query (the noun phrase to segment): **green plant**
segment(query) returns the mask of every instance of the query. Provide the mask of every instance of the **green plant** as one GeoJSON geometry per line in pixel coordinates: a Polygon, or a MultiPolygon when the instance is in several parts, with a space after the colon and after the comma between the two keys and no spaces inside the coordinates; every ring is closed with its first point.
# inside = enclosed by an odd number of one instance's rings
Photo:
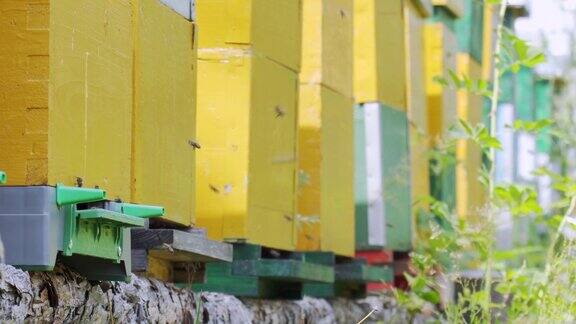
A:
{"type": "MultiPolygon", "coordinates": [[[[481,123],[474,125],[460,119],[439,147],[430,154],[433,173],[440,174],[447,165],[459,163],[453,160],[453,148],[458,140],[474,142],[485,155],[487,163],[483,166],[478,180],[484,185],[487,196],[486,204],[476,216],[458,217],[446,202],[430,197],[423,197],[430,209],[418,212],[417,247],[411,255],[413,269],[405,275],[411,290],[395,292],[398,300],[413,316],[431,305],[436,305],[435,315],[452,323],[480,323],[493,321],[568,322],[576,320],[576,220],[572,216],[576,202],[576,183],[569,177],[546,168],[539,168],[534,175],[551,178],[554,189],[561,195],[549,211],[539,205],[537,191],[530,186],[495,182],[495,164],[497,152],[502,149],[497,132],[497,113],[500,94],[500,79],[507,73],[515,74],[524,67],[532,68],[546,60],[544,54],[537,52],[503,25],[507,4],[507,0],[485,0],[485,5],[498,5],[499,21],[496,34],[493,82],[472,79],[449,70],[446,77],[436,77],[435,81],[441,85],[488,98],[490,102],[488,126],[481,123]],[[506,250],[497,250],[494,245],[497,225],[502,215],[508,215],[516,221],[523,221],[533,228],[543,225],[548,231],[539,230],[542,236],[521,246],[506,250]],[[439,278],[454,282],[462,288],[455,301],[441,299],[443,287],[439,278]],[[468,269],[480,270],[476,278],[464,280],[461,274],[468,269]]],[[[562,128],[555,120],[546,118],[533,121],[517,121],[507,127],[517,132],[536,134],[547,134],[566,147],[576,147],[576,143],[567,127],[562,128]]]]}

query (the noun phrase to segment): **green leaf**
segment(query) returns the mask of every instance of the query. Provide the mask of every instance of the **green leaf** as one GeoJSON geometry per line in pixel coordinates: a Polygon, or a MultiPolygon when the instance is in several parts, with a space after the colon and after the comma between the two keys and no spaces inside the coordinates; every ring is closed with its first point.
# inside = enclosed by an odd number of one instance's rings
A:
{"type": "Polygon", "coordinates": [[[531,57],[524,62],[524,65],[528,67],[535,67],[535,66],[545,62],[546,61],[546,57],[543,53],[539,53],[531,57]]]}

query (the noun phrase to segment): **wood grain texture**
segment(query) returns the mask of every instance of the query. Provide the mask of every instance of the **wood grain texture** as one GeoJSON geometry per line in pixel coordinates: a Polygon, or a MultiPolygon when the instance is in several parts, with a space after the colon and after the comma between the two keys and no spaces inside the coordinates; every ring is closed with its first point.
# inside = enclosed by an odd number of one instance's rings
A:
{"type": "Polygon", "coordinates": [[[132,247],[135,249],[144,249],[149,250],[149,254],[154,257],[175,262],[193,262],[200,261],[204,262],[215,261],[232,261],[232,246],[229,244],[213,241],[199,235],[176,230],[166,229],[135,229],[132,233],[132,247]]]}

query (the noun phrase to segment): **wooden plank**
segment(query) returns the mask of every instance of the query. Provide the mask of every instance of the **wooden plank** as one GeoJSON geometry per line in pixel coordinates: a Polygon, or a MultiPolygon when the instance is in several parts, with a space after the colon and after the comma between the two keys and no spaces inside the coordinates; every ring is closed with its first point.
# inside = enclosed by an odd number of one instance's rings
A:
{"type": "Polygon", "coordinates": [[[334,270],[329,266],[293,260],[262,259],[260,260],[254,260],[234,261],[232,267],[232,274],[237,275],[245,275],[258,277],[266,279],[273,279],[290,282],[306,282],[310,281],[319,282],[334,282],[334,270]]]}
{"type": "Polygon", "coordinates": [[[393,275],[392,268],[388,266],[370,266],[357,261],[345,264],[338,264],[335,268],[335,280],[343,282],[361,282],[361,283],[389,281],[393,280],[393,275]]]}
{"type": "Polygon", "coordinates": [[[432,0],[433,5],[436,6],[440,6],[446,8],[453,16],[458,17],[459,17],[463,16],[464,12],[464,0],[432,0]]]}
{"type": "Polygon", "coordinates": [[[382,250],[378,251],[356,251],[356,258],[360,259],[364,259],[370,265],[378,265],[389,264],[393,262],[394,258],[393,252],[388,250],[382,250]]]}
{"type": "Polygon", "coordinates": [[[236,296],[266,298],[301,298],[303,294],[303,283],[334,283],[334,270],[333,265],[335,258],[333,253],[319,252],[292,252],[267,249],[257,245],[245,244],[236,244],[234,254],[234,261],[230,263],[218,262],[206,264],[206,282],[202,284],[194,284],[193,288],[197,291],[211,291],[232,294],[236,296]]]}
{"type": "Polygon", "coordinates": [[[417,8],[422,18],[423,17],[428,17],[432,15],[433,11],[433,6],[431,0],[413,0],[411,1],[415,8],[417,8]]]}
{"type": "Polygon", "coordinates": [[[145,249],[149,251],[149,255],[157,258],[174,262],[199,262],[222,261],[231,262],[233,254],[232,245],[210,240],[200,235],[169,229],[135,229],[132,233],[132,249],[145,249]]]}

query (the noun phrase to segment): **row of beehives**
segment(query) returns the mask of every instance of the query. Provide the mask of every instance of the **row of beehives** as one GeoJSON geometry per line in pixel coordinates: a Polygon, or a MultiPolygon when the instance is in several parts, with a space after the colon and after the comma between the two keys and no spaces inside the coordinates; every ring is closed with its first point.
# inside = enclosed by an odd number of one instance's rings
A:
{"type": "MultiPolygon", "coordinates": [[[[384,248],[408,252],[412,242],[412,202],[429,193],[428,151],[431,139],[439,138],[457,116],[473,121],[480,119],[481,100],[440,87],[431,80],[451,68],[480,77],[482,57],[489,57],[489,51],[480,46],[491,33],[481,26],[489,16],[475,1],[433,1],[403,0],[319,0],[315,1],[261,0],[225,1],[197,0],[193,6],[174,7],[185,2],[148,0],[78,1],[25,0],[0,3],[3,52],[1,90],[0,168],[9,174],[9,185],[54,186],[59,183],[71,186],[106,189],[110,200],[164,206],[166,225],[205,227],[212,239],[252,243],[284,250],[328,251],[344,256],[353,256],[356,250],[384,248]]],[[[455,171],[459,187],[455,204],[462,208],[481,198],[469,173],[481,163],[480,153],[464,146],[457,152],[465,169],[455,171]]],[[[441,195],[455,187],[454,176],[441,184],[441,195]]]]}

